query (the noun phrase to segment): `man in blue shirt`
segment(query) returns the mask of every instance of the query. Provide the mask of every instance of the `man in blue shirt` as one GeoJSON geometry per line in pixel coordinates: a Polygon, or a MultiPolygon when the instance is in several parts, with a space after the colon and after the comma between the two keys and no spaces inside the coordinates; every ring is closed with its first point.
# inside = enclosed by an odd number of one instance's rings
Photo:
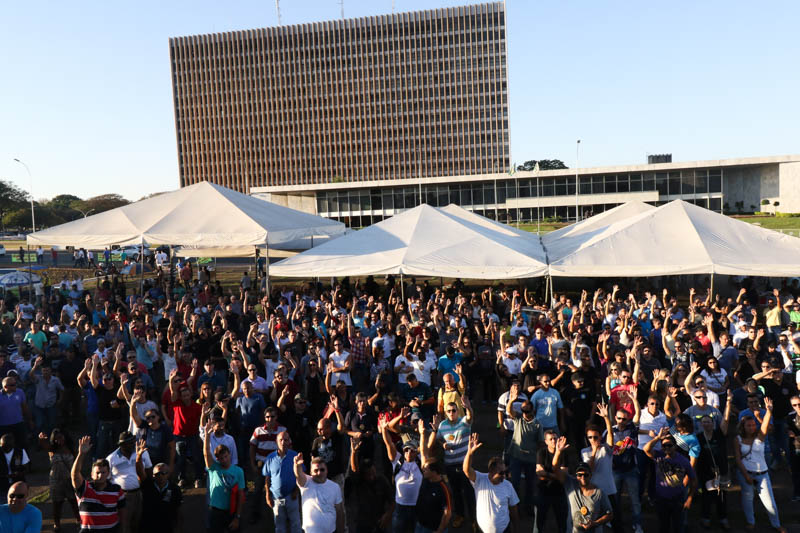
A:
{"type": "Polygon", "coordinates": [[[262,472],[265,478],[265,488],[267,504],[272,510],[274,514],[276,533],[301,533],[299,492],[294,471],[294,458],[298,453],[290,449],[292,444],[291,437],[287,431],[282,431],[276,438],[277,450],[268,455],[265,461],[262,472]]]}
{"type": "Polygon", "coordinates": [[[438,375],[443,376],[448,373],[453,374],[456,384],[458,383],[459,379],[454,367],[461,362],[463,356],[459,353],[456,353],[453,346],[448,345],[445,350],[445,355],[441,356],[438,361],[438,375]]]}
{"type": "Polygon", "coordinates": [[[27,503],[29,488],[25,482],[16,482],[9,488],[8,495],[8,504],[0,505],[0,530],[4,533],[39,533],[42,529],[42,514],[40,510],[34,506],[27,503]]]}

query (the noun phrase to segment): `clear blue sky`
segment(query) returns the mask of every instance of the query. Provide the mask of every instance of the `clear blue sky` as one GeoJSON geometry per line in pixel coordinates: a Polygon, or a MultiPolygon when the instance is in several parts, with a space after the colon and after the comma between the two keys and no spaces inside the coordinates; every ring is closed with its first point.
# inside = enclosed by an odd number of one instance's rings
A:
{"type": "MultiPolygon", "coordinates": [[[[581,138],[581,166],[643,163],[647,153],[672,152],[675,161],[800,153],[800,41],[797,37],[800,2],[684,1],[667,3],[576,0],[560,1],[508,0],[511,159],[518,163],[531,158],[559,158],[574,167],[576,139],[581,138]]],[[[85,197],[116,191],[131,199],[179,186],[168,54],[168,37],[277,25],[274,0],[224,2],[211,0],[31,2],[5,2],[0,20],[0,177],[28,188],[27,174],[11,160],[18,156],[28,164],[34,176],[34,195],[38,200],[66,192],[85,197]]],[[[282,0],[282,23],[291,24],[339,18],[338,0],[282,0]]],[[[344,0],[346,18],[390,13],[392,0],[344,0]]],[[[396,0],[397,12],[465,4],[469,0],[396,0]]]]}

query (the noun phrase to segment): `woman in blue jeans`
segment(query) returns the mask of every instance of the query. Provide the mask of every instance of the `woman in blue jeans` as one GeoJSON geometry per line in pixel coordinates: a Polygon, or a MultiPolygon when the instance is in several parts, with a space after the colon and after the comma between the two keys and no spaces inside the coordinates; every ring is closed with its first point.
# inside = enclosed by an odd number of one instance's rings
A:
{"type": "Polygon", "coordinates": [[[777,507],[773,493],[765,453],[765,441],[772,415],[773,401],[768,397],[764,397],[766,413],[759,428],[753,416],[744,416],[739,423],[739,431],[734,448],[735,457],[738,470],[738,475],[742,491],[742,505],[746,520],[745,528],[750,531],[755,529],[754,507],[753,502],[756,491],[768,515],[771,526],[774,531],[785,533],[786,531],[780,524],[777,507]]]}

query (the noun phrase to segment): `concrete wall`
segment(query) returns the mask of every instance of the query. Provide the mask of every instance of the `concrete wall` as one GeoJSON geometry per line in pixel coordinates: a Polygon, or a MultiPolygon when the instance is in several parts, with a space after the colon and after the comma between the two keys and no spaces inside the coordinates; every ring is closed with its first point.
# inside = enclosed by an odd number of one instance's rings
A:
{"type": "Polygon", "coordinates": [[[286,193],[278,193],[258,192],[251,195],[253,196],[276,204],[317,215],[316,193],[300,193],[296,192],[286,193]]]}
{"type": "Polygon", "coordinates": [[[736,212],[736,202],[740,201],[744,203],[743,211],[766,211],[772,206],[761,206],[762,199],[766,199],[771,202],[778,199],[781,193],[780,187],[779,164],[768,164],[770,165],[726,168],[723,171],[724,180],[723,184],[724,202],[728,204],[727,212],[736,212]]]}
{"type": "Polygon", "coordinates": [[[800,163],[796,162],[790,163],[781,163],[779,166],[779,187],[780,205],[775,208],[776,211],[790,213],[796,213],[800,212],[800,163]]]}

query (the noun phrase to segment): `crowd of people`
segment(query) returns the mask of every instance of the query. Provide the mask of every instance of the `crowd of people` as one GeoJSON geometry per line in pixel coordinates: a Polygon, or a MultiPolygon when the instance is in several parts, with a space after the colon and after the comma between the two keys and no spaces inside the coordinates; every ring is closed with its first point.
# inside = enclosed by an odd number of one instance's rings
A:
{"type": "Polygon", "coordinates": [[[643,515],[655,514],[660,532],[687,531],[690,508],[698,508],[701,526],[729,529],[734,485],[747,529],[783,531],[770,478],[777,469],[791,468],[794,501],[800,501],[800,331],[800,292],[794,284],[773,289],[748,278],[727,297],[703,291],[625,293],[617,285],[555,296],[546,302],[521,286],[468,287],[459,280],[446,287],[413,280],[342,280],[273,288],[268,296],[257,294],[247,273],[234,291],[204,279],[177,280],[161,274],[139,294],[115,279],[102,280],[95,289],[55,284],[35,301],[0,301],[0,462],[6,461],[0,495],[25,492],[33,448],[50,457],[50,498],[55,531],[60,529],[65,501],[84,531],[178,532],[187,518],[182,510],[185,488],[205,491],[203,522],[210,532],[236,531],[266,519],[278,533],[393,532],[442,533],[449,529],[517,533],[524,513],[531,516],[535,531],[643,531],[643,515]],[[766,510],[767,523],[755,523],[755,496],[766,510]]]}

